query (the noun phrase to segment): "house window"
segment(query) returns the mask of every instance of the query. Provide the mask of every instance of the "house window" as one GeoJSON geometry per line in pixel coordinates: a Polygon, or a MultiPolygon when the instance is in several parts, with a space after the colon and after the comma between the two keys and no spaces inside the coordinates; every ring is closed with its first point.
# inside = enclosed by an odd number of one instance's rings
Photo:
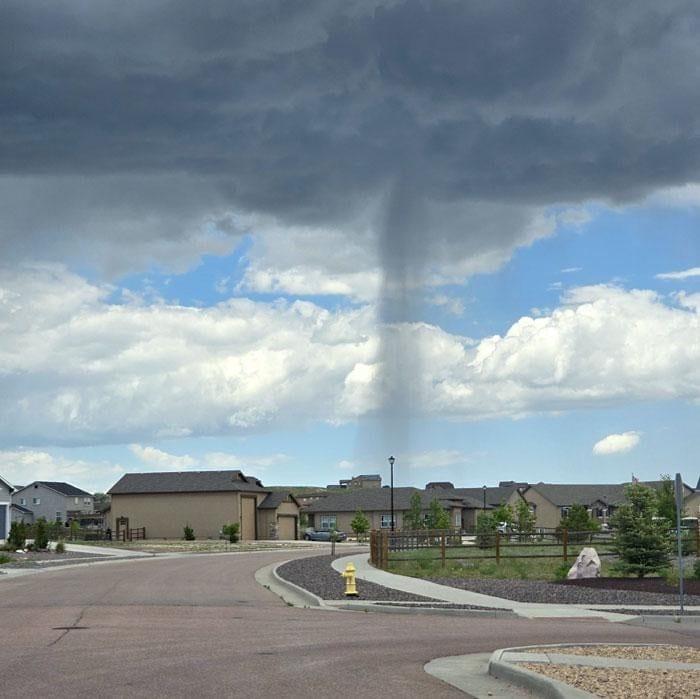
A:
{"type": "Polygon", "coordinates": [[[320,515],[320,530],[333,530],[337,528],[337,518],[335,514],[331,515],[320,515]]]}
{"type": "Polygon", "coordinates": [[[382,529],[386,529],[391,528],[391,514],[389,513],[387,514],[382,514],[380,518],[380,526],[382,529]]]}
{"type": "Polygon", "coordinates": [[[40,505],[41,503],[41,499],[36,497],[32,499],[33,506],[34,505],[40,505]]]}
{"type": "Polygon", "coordinates": [[[77,505],[79,504],[79,497],[74,497],[74,504],[77,505]]]}
{"type": "Polygon", "coordinates": [[[86,505],[90,505],[91,503],[91,498],[84,498],[83,500],[83,504],[86,505]]]}
{"type": "Polygon", "coordinates": [[[561,507],[561,516],[564,517],[568,515],[569,513],[569,507],[561,507]]]}
{"type": "Polygon", "coordinates": [[[26,504],[26,498],[20,498],[20,505],[25,506],[26,504]]]}
{"type": "Polygon", "coordinates": [[[57,511],[56,514],[56,522],[61,522],[62,520],[62,513],[61,511],[57,511]]]}

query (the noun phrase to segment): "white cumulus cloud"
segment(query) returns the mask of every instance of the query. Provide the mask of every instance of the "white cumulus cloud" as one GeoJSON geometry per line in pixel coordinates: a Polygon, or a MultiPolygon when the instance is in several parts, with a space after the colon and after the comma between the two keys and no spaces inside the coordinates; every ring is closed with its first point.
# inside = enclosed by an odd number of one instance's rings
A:
{"type": "Polygon", "coordinates": [[[593,447],[593,453],[597,455],[606,455],[629,452],[639,444],[642,435],[636,431],[629,431],[619,434],[610,434],[596,443],[593,447]]]}

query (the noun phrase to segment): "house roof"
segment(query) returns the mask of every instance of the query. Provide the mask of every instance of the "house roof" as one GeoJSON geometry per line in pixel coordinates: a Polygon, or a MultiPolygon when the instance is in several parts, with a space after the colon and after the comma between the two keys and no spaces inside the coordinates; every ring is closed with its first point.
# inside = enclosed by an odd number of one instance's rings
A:
{"type": "Polygon", "coordinates": [[[7,480],[0,475],[0,481],[6,485],[9,491],[9,493],[13,493],[18,489],[14,486],[7,480]]]}
{"type": "MultiPolygon", "coordinates": [[[[625,489],[630,483],[614,484],[558,484],[538,483],[530,485],[529,489],[535,490],[556,506],[568,506],[576,504],[589,505],[598,501],[608,505],[618,505],[626,502],[625,489]]],[[[649,487],[660,488],[663,481],[642,482],[641,484],[649,487]]]]}
{"type": "MultiPolygon", "coordinates": [[[[313,502],[305,509],[309,512],[353,512],[359,509],[363,511],[389,511],[391,503],[391,492],[389,488],[363,489],[357,488],[332,493],[323,498],[313,502]]],[[[411,498],[415,492],[420,494],[422,508],[427,509],[433,499],[437,498],[443,506],[464,506],[480,509],[482,505],[471,498],[458,495],[454,497],[452,491],[436,490],[426,491],[411,487],[399,487],[394,489],[394,510],[409,510],[411,498]]]]}
{"type": "Polygon", "coordinates": [[[242,491],[247,492],[268,492],[258,479],[246,476],[238,470],[220,471],[153,472],[149,473],[127,473],[107,492],[112,495],[127,494],[141,494],[242,491]]]}
{"type": "Polygon", "coordinates": [[[12,508],[24,514],[32,514],[31,510],[21,505],[12,502],[11,507],[12,508]]]}
{"type": "Polygon", "coordinates": [[[284,502],[290,501],[299,506],[299,504],[295,497],[290,492],[270,492],[257,509],[276,509],[284,502]]]}
{"type": "Polygon", "coordinates": [[[17,492],[28,489],[36,485],[40,485],[55,491],[62,495],[70,497],[92,497],[92,494],[65,482],[39,481],[34,481],[34,482],[17,490],[17,492]]]}
{"type": "MultiPolygon", "coordinates": [[[[513,483],[505,486],[490,486],[486,488],[486,500],[487,506],[496,507],[503,503],[505,503],[518,488],[518,484],[513,483]]],[[[456,488],[451,491],[455,496],[468,497],[478,503],[479,508],[483,507],[484,491],[484,487],[456,488]]]]}

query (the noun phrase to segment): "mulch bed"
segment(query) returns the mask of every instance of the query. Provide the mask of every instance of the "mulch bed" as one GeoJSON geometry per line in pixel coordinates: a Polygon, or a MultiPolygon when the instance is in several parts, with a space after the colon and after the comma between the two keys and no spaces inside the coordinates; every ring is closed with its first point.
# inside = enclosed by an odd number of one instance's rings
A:
{"type": "MultiPolygon", "coordinates": [[[[678,586],[669,585],[663,578],[621,578],[602,577],[596,578],[564,581],[560,584],[568,586],[574,586],[599,589],[628,590],[632,591],[671,594],[678,595],[678,586]]],[[[700,580],[684,580],[685,593],[696,596],[700,596],[700,580]]]]}
{"type": "MultiPolygon", "coordinates": [[[[521,602],[594,605],[598,604],[629,605],[667,605],[672,606],[677,604],[677,589],[671,588],[670,592],[650,591],[642,589],[608,588],[598,585],[584,585],[572,582],[560,583],[532,580],[497,579],[431,578],[436,583],[521,602]]],[[[700,605],[700,594],[687,594],[686,605],[700,605]]],[[[656,584],[660,590],[660,581],[656,584]]]]}
{"type": "MultiPolygon", "coordinates": [[[[333,556],[325,555],[316,557],[302,558],[287,563],[277,568],[278,575],[286,580],[295,584],[311,592],[324,600],[346,600],[345,591],[345,582],[341,575],[330,566],[333,556]]],[[[435,601],[430,598],[406,593],[366,581],[357,579],[357,586],[359,595],[351,599],[382,601],[407,601],[428,602],[435,601]]]]}

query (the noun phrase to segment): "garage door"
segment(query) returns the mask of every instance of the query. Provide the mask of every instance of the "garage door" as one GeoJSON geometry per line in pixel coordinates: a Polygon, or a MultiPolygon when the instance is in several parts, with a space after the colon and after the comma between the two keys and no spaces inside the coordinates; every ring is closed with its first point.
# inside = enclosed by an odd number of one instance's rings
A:
{"type": "Polygon", "coordinates": [[[282,515],[278,517],[278,538],[281,540],[294,540],[296,533],[296,517],[292,515],[282,515]]]}
{"type": "Polygon", "coordinates": [[[256,499],[253,497],[247,497],[241,496],[241,540],[254,540],[256,536],[255,519],[256,521],[256,499]]]}
{"type": "Polygon", "coordinates": [[[0,505],[0,539],[5,539],[7,536],[6,526],[7,509],[8,505],[0,505]]]}

